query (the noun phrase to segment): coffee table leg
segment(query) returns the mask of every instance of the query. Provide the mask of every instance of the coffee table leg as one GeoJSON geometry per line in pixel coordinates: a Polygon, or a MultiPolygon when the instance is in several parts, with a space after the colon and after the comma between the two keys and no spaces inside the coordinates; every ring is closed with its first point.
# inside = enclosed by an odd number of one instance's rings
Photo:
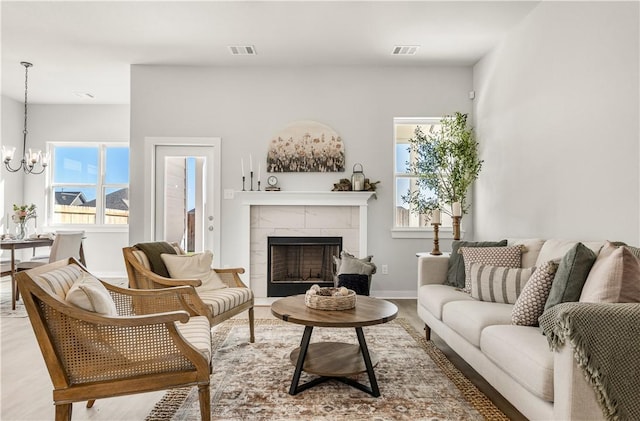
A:
{"type": "Polygon", "coordinates": [[[375,375],[374,369],[371,360],[367,345],[365,339],[363,331],[361,327],[355,327],[362,354],[369,379],[371,388],[371,395],[375,397],[379,397],[380,395],[379,389],[375,375]]]}
{"type": "Polygon", "coordinates": [[[289,392],[290,395],[295,395],[299,391],[297,387],[300,379],[305,359],[309,345],[311,335],[313,328],[312,326],[306,326],[303,335],[300,347],[300,351],[297,362],[289,392]]]}

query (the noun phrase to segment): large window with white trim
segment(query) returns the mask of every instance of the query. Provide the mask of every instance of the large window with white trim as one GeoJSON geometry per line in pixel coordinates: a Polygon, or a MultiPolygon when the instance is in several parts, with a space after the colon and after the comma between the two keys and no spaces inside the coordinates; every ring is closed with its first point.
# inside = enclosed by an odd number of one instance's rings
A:
{"type": "Polygon", "coordinates": [[[128,224],[129,208],[129,145],[120,143],[51,143],[51,180],[49,188],[49,223],[53,225],[117,225],[128,224]]]}
{"type": "MultiPolygon", "coordinates": [[[[419,230],[430,228],[428,216],[423,214],[419,214],[413,206],[407,199],[411,194],[418,192],[423,198],[427,199],[433,196],[433,192],[418,185],[418,175],[412,172],[411,165],[416,159],[416,153],[410,141],[416,134],[416,130],[420,130],[425,134],[440,130],[440,117],[435,118],[394,118],[394,229],[419,230]]],[[[442,226],[452,226],[451,218],[447,214],[442,214],[442,226]]]]}

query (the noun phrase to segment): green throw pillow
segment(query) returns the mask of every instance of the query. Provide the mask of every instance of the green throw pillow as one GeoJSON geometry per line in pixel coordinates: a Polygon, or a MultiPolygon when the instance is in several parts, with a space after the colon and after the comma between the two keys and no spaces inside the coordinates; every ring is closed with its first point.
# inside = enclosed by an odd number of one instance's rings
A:
{"type": "Polygon", "coordinates": [[[575,302],[579,301],[584,284],[597,256],[590,248],[581,243],[578,243],[570,249],[561,260],[554,278],[549,295],[545,305],[545,310],[564,302],[575,302]]]}
{"type": "Polygon", "coordinates": [[[507,239],[496,242],[480,242],[458,241],[453,241],[452,246],[452,252],[449,259],[448,266],[448,272],[447,279],[444,284],[447,285],[459,288],[465,288],[465,269],[463,256],[459,252],[459,247],[498,247],[507,245],[507,239]]]}

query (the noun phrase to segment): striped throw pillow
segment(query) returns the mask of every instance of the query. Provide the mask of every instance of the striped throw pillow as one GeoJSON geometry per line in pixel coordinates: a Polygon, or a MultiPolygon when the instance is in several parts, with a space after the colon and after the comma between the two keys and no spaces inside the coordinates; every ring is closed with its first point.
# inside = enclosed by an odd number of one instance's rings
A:
{"type": "Polygon", "coordinates": [[[536,267],[524,268],[513,268],[494,266],[477,263],[472,263],[470,267],[471,287],[471,296],[481,301],[486,301],[511,304],[514,304],[534,271],[536,267]]]}
{"type": "Polygon", "coordinates": [[[521,268],[521,259],[523,247],[521,244],[516,246],[498,247],[461,247],[458,252],[463,255],[465,270],[465,285],[464,292],[471,293],[471,285],[470,264],[477,263],[496,266],[514,268],[521,268]]]}

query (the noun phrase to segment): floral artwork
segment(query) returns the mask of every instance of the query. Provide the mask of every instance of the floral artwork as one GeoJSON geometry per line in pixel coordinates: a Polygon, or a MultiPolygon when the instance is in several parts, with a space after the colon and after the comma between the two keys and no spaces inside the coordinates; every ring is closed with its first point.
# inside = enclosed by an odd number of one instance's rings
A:
{"type": "Polygon", "coordinates": [[[278,133],[270,142],[267,158],[267,172],[344,172],[344,145],[340,136],[330,127],[314,121],[299,121],[291,124],[278,133]]]}

